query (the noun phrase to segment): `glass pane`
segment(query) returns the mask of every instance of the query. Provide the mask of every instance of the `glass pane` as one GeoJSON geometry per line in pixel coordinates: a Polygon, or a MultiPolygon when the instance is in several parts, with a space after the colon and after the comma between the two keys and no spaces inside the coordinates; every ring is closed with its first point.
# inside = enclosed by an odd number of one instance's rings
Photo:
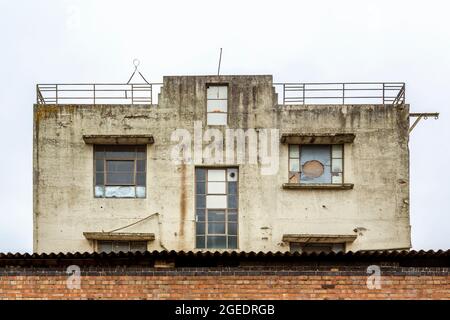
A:
{"type": "Polygon", "coordinates": [[[106,152],[106,158],[109,159],[134,159],[136,156],[136,152],[134,147],[116,146],[108,146],[106,152]]]}
{"type": "Polygon", "coordinates": [[[196,208],[205,208],[206,206],[206,196],[204,195],[196,195],[196,208]]]}
{"type": "Polygon", "coordinates": [[[343,162],[342,159],[333,159],[332,162],[332,172],[342,172],[343,170],[342,166],[343,162]]]}
{"type": "Polygon", "coordinates": [[[142,252],[147,251],[147,242],[143,241],[132,241],[130,244],[130,251],[135,252],[137,251],[142,252]]]}
{"type": "Polygon", "coordinates": [[[106,163],[106,171],[111,172],[134,172],[135,168],[134,161],[121,161],[111,160],[107,160],[106,163]]]}
{"type": "Polygon", "coordinates": [[[104,192],[104,187],[102,186],[95,186],[94,191],[95,189],[94,193],[95,191],[95,197],[104,197],[105,193],[104,192]]]}
{"type": "Polygon", "coordinates": [[[226,192],[226,183],[224,182],[208,182],[208,194],[225,194],[226,192]]]}
{"type": "Polygon", "coordinates": [[[227,94],[228,96],[227,92],[228,87],[226,86],[219,86],[218,89],[218,95],[219,99],[227,99],[227,94]]]}
{"type": "Polygon", "coordinates": [[[209,169],[208,172],[208,181],[225,181],[225,170],[223,169],[209,169]]]}
{"type": "Polygon", "coordinates": [[[99,252],[103,252],[108,253],[112,252],[112,241],[97,241],[97,251],[99,252]]]}
{"type": "Polygon", "coordinates": [[[196,194],[205,194],[206,192],[205,182],[197,182],[196,185],[196,194]]]}
{"type": "Polygon", "coordinates": [[[342,178],[342,173],[332,173],[332,183],[335,184],[341,184],[343,183],[342,178]]]}
{"type": "Polygon", "coordinates": [[[96,145],[94,153],[94,158],[97,159],[104,159],[105,153],[103,147],[97,147],[96,145]]]}
{"type": "Polygon", "coordinates": [[[95,168],[96,172],[103,171],[104,171],[104,160],[95,160],[95,168]]]}
{"type": "Polygon", "coordinates": [[[146,173],[144,172],[140,172],[136,174],[136,185],[141,186],[145,186],[146,184],[146,173]]]}
{"type": "Polygon", "coordinates": [[[208,210],[208,221],[211,222],[224,222],[225,220],[225,211],[219,210],[208,210]]]}
{"type": "Polygon", "coordinates": [[[133,172],[115,173],[108,173],[107,171],[106,176],[106,184],[109,185],[134,185],[134,174],[133,172]]]}
{"type": "Polygon", "coordinates": [[[201,249],[205,248],[205,236],[197,236],[196,239],[196,248],[201,249]]]}
{"type": "Polygon", "coordinates": [[[228,194],[237,194],[237,182],[229,182],[228,185],[228,194]]]}
{"type": "Polygon", "coordinates": [[[146,194],[146,187],[141,186],[137,186],[136,189],[136,197],[139,198],[145,198],[146,194]]]}
{"type": "Polygon", "coordinates": [[[102,172],[103,173],[98,173],[94,176],[96,177],[95,181],[95,185],[100,186],[98,185],[103,185],[104,183],[104,173],[102,172]]]}
{"type": "Polygon", "coordinates": [[[332,158],[343,158],[343,145],[332,145],[332,158]]]}
{"type": "Polygon", "coordinates": [[[208,86],[207,89],[207,99],[218,99],[219,97],[219,86],[208,86]]]}
{"type": "Polygon", "coordinates": [[[130,245],[128,241],[114,241],[113,244],[113,251],[116,252],[126,252],[130,251],[130,245]]]}
{"type": "Polygon", "coordinates": [[[299,180],[300,175],[299,172],[289,172],[288,182],[291,183],[300,183],[300,178],[299,180]]]}
{"type": "Polygon", "coordinates": [[[227,113],[208,113],[207,116],[207,125],[227,125],[227,113]]]}
{"type": "Polygon", "coordinates": [[[105,189],[105,197],[112,198],[131,198],[135,197],[135,187],[117,186],[106,186],[105,189]]]}
{"type": "Polygon", "coordinates": [[[228,198],[228,208],[237,208],[237,195],[229,195],[228,198]]]}
{"type": "Polygon", "coordinates": [[[237,237],[235,236],[228,236],[228,248],[231,249],[237,249],[237,237]]]}
{"type": "Polygon", "coordinates": [[[294,172],[299,172],[300,170],[299,163],[299,159],[289,159],[289,171],[294,172]]]}
{"type": "Polygon", "coordinates": [[[137,158],[140,159],[146,159],[146,146],[138,146],[137,149],[137,158]]]}
{"type": "Polygon", "coordinates": [[[237,235],[237,223],[231,222],[229,222],[228,225],[228,235],[237,235]]]}
{"type": "Polygon", "coordinates": [[[196,221],[205,221],[205,209],[196,209],[196,221]]]}
{"type": "Polygon", "coordinates": [[[210,209],[225,209],[227,206],[227,199],[226,195],[207,195],[206,198],[206,207],[210,209]]]}
{"type": "Polygon", "coordinates": [[[218,112],[227,112],[227,100],[208,100],[207,103],[207,112],[215,113],[218,112]]]}
{"type": "Polygon", "coordinates": [[[205,181],[206,179],[206,169],[202,168],[196,168],[195,172],[196,180],[197,181],[205,181]]]}
{"type": "Polygon", "coordinates": [[[299,145],[289,145],[289,157],[292,158],[299,158],[299,145]]]}
{"type": "Polygon", "coordinates": [[[205,233],[205,223],[203,222],[197,222],[196,225],[196,234],[199,235],[204,235],[205,233]]]}
{"type": "Polygon", "coordinates": [[[137,160],[136,163],[136,171],[140,171],[142,172],[146,171],[146,161],[144,160],[137,160]]]}
{"type": "Polygon", "coordinates": [[[229,210],[228,213],[228,221],[236,221],[236,223],[238,219],[237,218],[237,211],[235,210],[229,210]]]}
{"type": "Polygon", "coordinates": [[[208,236],[207,239],[207,248],[225,249],[227,247],[226,244],[226,236],[208,236]]]}
{"type": "Polygon", "coordinates": [[[216,222],[208,222],[208,234],[225,234],[225,223],[223,222],[218,223],[216,222]]]}
{"type": "Polygon", "coordinates": [[[302,145],[301,150],[300,158],[301,170],[300,183],[331,183],[331,158],[330,145],[302,145]]]}

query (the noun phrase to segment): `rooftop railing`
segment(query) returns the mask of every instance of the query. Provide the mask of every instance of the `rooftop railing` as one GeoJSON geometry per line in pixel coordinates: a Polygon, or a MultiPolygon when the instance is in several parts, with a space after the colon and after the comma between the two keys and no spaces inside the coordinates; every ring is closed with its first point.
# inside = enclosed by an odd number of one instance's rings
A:
{"type": "Polygon", "coordinates": [[[278,92],[282,92],[279,95],[280,103],[284,105],[289,104],[401,104],[405,103],[405,83],[399,82],[350,82],[346,83],[273,83],[278,92]]]}
{"type": "Polygon", "coordinates": [[[85,83],[75,83],[71,84],[37,84],[36,88],[37,92],[37,104],[126,104],[146,104],[150,105],[157,100],[157,95],[163,83],[148,83],[128,84],[106,83],[87,84],[85,83]]]}
{"type": "MultiPolygon", "coordinates": [[[[273,83],[278,93],[279,103],[284,105],[291,104],[400,104],[405,103],[405,84],[401,82],[351,82],[347,83],[273,83]]],[[[37,104],[139,104],[150,105],[157,102],[158,93],[163,83],[150,83],[128,84],[106,83],[89,84],[83,83],[74,83],[72,84],[40,84],[36,85],[37,95],[37,104]]]]}

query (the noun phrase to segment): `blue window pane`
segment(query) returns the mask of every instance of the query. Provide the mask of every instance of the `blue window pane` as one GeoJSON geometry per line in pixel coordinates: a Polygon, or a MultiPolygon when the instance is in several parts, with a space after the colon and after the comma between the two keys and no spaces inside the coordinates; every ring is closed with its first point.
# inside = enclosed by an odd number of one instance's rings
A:
{"type": "Polygon", "coordinates": [[[228,208],[232,208],[233,209],[237,208],[237,196],[235,195],[229,195],[228,198],[228,208]]]}
{"type": "Polygon", "coordinates": [[[228,185],[228,194],[237,194],[237,182],[229,182],[228,185]]]}
{"type": "Polygon", "coordinates": [[[300,151],[300,160],[301,170],[300,183],[331,183],[331,145],[302,145],[300,151]]]}
{"type": "Polygon", "coordinates": [[[195,172],[196,180],[197,181],[205,181],[206,179],[206,169],[202,168],[196,168],[195,172]]]}
{"type": "Polygon", "coordinates": [[[237,247],[237,237],[235,236],[228,236],[228,248],[231,249],[237,249],[238,245],[237,247]]]}
{"type": "Polygon", "coordinates": [[[204,235],[205,233],[205,223],[201,222],[197,222],[196,225],[196,234],[199,235],[204,235]]]}
{"type": "Polygon", "coordinates": [[[204,195],[197,195],[196,198],[196,208],[205,208],[206,206],[206,196],[204,195]]]}
{"type": "Polygon", "coordinates": [[[206,186],[205,182],[197,182],[196,185],[196,194],[205,194],[206,190],[206,186]]]}
{"type": "Polygon", "coordinates": [[[225,222],[225,211],[223,210],[208,210],[208,221],[211,222],[225,222]]]}
{"type": "Polygon", "coordinates": [[[227,246],[226,236],[208,236],[207,239],[207,248],[225,249],[227,246]]]}
{"type": "Polygon", "coordinates": [[[228,224],[228,234],[231,235],[237,235],[237,224],[238,223],[230,222],[228,224]]]}
{"type": "Polygon", "coordinates": [[[196,239],[196,248],[201,249],[205,248],[205,236],[197,236],[196,239]]]}
{"type": "Polygon", "coordinates": [[[205,209],[197,209],[196,212],[196,221],[205,221],[205,209]]]}
{"type": "Polygon", "coordinates": [[[208,225],[208,234],[225,234],[225,224],[224,222],[220,223],[213,222],[209,222],[208,225]]]}

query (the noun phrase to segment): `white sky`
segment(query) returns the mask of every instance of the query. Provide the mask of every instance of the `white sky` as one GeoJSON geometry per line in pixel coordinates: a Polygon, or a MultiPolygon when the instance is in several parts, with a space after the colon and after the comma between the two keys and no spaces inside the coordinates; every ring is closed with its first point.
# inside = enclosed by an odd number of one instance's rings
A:
{"type": "Polygon", "coordinates": [[[278,1],[211,1],[80,1],[58,0],[22,1],[0,0],[0,146],[0,252],[32,251],[32,106],[35,101],[35,83],[91,82],[126,82],[132,70],[132,60],[136,57],[141,60],[140,70],[149,81],[160,82],[163,75],[200,74],[216,74],[219,47],[224,47],[221,74],[274,74],[274,80],[280,82],[403,81],[407,83],[407,100],[413,112],[441,112],[441,119],[423,121],[413,131],[410,144],[411,160],[411,222],[414,249],[448,249],[450,241],[450,118],[450,2],[446,1],[278,1]]]}

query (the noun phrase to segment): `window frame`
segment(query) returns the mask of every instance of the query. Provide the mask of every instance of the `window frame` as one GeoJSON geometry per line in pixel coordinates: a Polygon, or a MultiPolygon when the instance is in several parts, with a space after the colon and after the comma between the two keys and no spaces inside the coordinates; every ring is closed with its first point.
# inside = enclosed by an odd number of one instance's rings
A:
{"type": "Polygon", "coordinates": [[[306,183],[302,182],[301,177],[302,170],[301,161],[302,146],[309,145],[312,144],[288,144],[288,183],[291,183],[290,178],[291,172],[295,172],[290,170],[291,168],[291,159],[297,159],[299,166],[299,171],[297,171],[298,175],[298,182],[292,182],[295,184],[303,185],[326,184],[337,185],[341,185],[345,184],[345,143],[339,144],[315,144],[318,145],[325,145],[329,147],[330,161],[330,175],[331,181],[327,183],[306,183]],[[340,159],[342,162],[342,166],[341,171],[335,173],[341,173],[342,178],[340,183],[333,183],[333,159],[340,159]],[[341,154],[341,158],[333,157],[333,145],[337,145],[341,146],[342,150],[341,154]],[[298,146],[298,158],[291,157],[291,146],[298,146]]]}
{"type": "Polygon", "coordinates": [[[127,252],[137,252],[140,250],[132,251],[131,251],[132,243],[140,243],[145,246],[145,251],[149,250],[148,249],[148,241],[144,240],[95,240],[95,252],[99,253],[103,252],[108,253],[117,253],[121,251],[114,251],[113,249],[114,247],[114,243],[122,242],[123,243],[128,243],[128,250],[127,252]],[[101,242],[111,242],[111,251],[108,252],[104,251],[100,251],[99,247],[101,242]]]}
{"type": "MultiPolygon", "coordinates": [[[[147,195],[147,145],[143,144],[135,145],[121,145],[95,144],[93,147],[93,190],[94,198],[103,199],[145,199],[147,195]],[[133,183],[128,184],[126,183],[108,183],[108,176],[107,165],[109,161],[133,161],[133,175],[132,173],[133,183]],[[110,197],[106,196],[106,187],[135,187],[134,196],[120,197],[110,197]],[[135,150],[133,151],[134,157],[107,157],[107,152],[114,152],[109,149],[117,148],[119,153],[121,149],[125,149],[129,148],[135,150]],[[136,187],[145,187],[145,193],[143,197],[137,197],[136,187]],[[95,190],[96,187],[103,187],[103,196],[97,196],[95,190]],[[102,171],[97,171],[97,160],[103,160],[102,171]],[[103,184],[97,184],[97,174],[103,174],[103,184]],[[144,161],[143,171],[138,171],[138,161],[144,161]],[[144,184],[138,184],[138,176],[140,173],[144,178],[144,184]],[[97,153],[102,151],[103,155],[101,159],[97,158],[97,153]],[[144,154],[142,156],[138,155],[140,151],[144,154]]],[[[115,174],[122,171],[114,171],[115,174]]]]}
{"type": "Polygon", "coordinates": [[[335,252],[333,253],[341,252],[345,253],[346,251],[346,243],[344,242],[340,243],[324,242],[289,242],[289,252],[294,253],[294,252],[305,253],[309,254],[312,253],[306,250],[305,252],[304,248],[319,247],[329,247],[330,249],[329,251],[317,250],[312,251],[312,252],[317,253],[325,252],[326,253],[330,253],[335,252]],[[333,250],[333,247],[338,245],[342,246],[342,250],[336,251],[333,250]],[[292,244],[294,244],[300,248],[302,250],[297,250],[293,251],[292,248],[292,244]]]}
{"type": "MultiPolygon", "coordinates": [[[[198,250],[207,250],[211,249],[218,250],[239,250],[239,168],[234,166],[209,167],[201,166],[196,166],[194,169],[194,181],[195,185],[194,190],[195,197],[194,202],[195,208],[194,212],[195,216],[194,220],[195,224],[194,228],[195,240],[195,248],[198,250]],[[225,193],[208,193],[208,182],[222,182],[220,181],[208,181],[208,170],[225,170],[225,193]],[[209,211],[224,211],[224,215],[225,233],[208,233],[209,215],[209,211]],[[228,208],[229,182],[235,182],[228,180],[228,169],[235,169],[237,174],[236,189],[235,195],[236,197],[236,208],[228,208]],[[209,195],[225,195],[227,203],[227,208],[207,208],[206,197],[209,195]],[[226,248],[222,248],[208,247],[208,236],[225,236],[226,248]],[[204,195],[197,193],[197,183],[201,183],[204,183],[205,193],[204,192],[205,200],[205,208],[197,208],[197,195],[204,195]],[[197,169],[201,169],[205,170],[205,174],[204,181],[199,181],[197,178],[197,169]],[[228,244],[228,238],[233,236],[236,240],[236,248],[230,248],[228,244]],[[204,234],[197,235],[197,223],[204,223],[204,234]],[[204,210],[204,221],[198,221],[197,216],[197,210],[202,209],[204,210]],[[236,224],[236,234],[229,235],[229,224],[236,224]],[[204,247],[197,247],[197,237],[204,237],[204,247]],[[230,211],[235,212],[236,216],[236,220],[234,221],[229,219],[230,211]]],[[[215,223],[214,221],[210,223],[215,223]]]]}
{"type": "Polygon", "coordinates": [[[206,109],[206,117],[205,115],[206,121],[206,125],[209,126],[228,126],[229,120],[229,84],[227,83],[207,83],[206,86],[205,94],[206,106],[205,111],[206,109]],[[227,89],[227,94],[226,99],[212,99],[208,98],[208,89],[211,87],[226,87],[227,89]],[[220,101],[225,100],[226,102],[226,112],[209,112],[208,109],[208,101],[211,100],[218,100],[220,101]],[[211,114],[226,114],[226,123],[224,124],[209,124],[208,121],[208,115],[211,114]]]}

